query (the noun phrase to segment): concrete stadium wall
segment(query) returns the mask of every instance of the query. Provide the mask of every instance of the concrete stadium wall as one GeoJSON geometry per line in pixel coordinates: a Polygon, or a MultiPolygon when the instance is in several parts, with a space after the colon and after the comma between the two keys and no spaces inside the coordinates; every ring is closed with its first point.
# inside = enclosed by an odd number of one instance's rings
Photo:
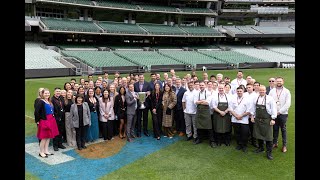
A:
{"type": "Polygon", "coordinates": [[[25,69],[25,78],[37,78],[50,77],[54,77],[71,76],[75,76],[76,74],[75,69],[69,68],[53,68],[51,69],[25,69]]]}

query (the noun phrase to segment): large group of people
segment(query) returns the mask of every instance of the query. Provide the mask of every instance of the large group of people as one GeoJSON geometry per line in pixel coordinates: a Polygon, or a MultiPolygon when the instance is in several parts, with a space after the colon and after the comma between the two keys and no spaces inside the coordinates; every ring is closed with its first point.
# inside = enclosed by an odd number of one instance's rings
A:
{"type": "Polygon", "coordinates": [[[91,74],[87,79],[81,78],[78,83],[74,78],[64,84],[63,89],[56,87],[51,98],[49,89],[40,88],[34,104],[35,110],[35,121],[38,127],[37,135],[40,145],[39,156],[43,158],[54,155],[48,151],[50,139],[53,139],[53,151],[66,148],[62,143],[66,142],[68,146],[75,147],[79,150],[86,149],[85,142],[93,142],[102,137],[106,141],[113,140],[116,135],[131,142],[143,135],[149,137],[148,124],[148,117],[151,113],[153,136],[157,140],[164,138],[172,138],[176,135],[184,137],[187,142],[192,140],[193,144],[198,144],[208,138],[210,147],[216,148],[224,144],[229,147],[233,136],[236,141],[236,149],[247,153],[247,146],[249,142],[257,148],[254,152],[259,153],[264,151],[264,145],[266,145],[266,154],[268,159],[273,160],[272,149],[278,147],[279,128],[281,129],[282,139],[282,153],[287,151],[286,123],[291,102],[291,95],[289,90],[284,87],[284,79],[280,77],[270,77],[268,86],[262,85],[250,76],[243,77],[243,72],[238,70],[236,78],[232,80],[228,77],[224,77],[221,73],[209,76],[206,71],[202,73],[202,77],[198,77],[195,71],[182,77],[176,75],[174,69],[170,69],[170,73],[163,73],[164,79],[157,73],[151,73],[149,82],[145,81],[145,74],[135,74],[131,73],[127,76],[120,77],[120,73],[116,72],[113,79],[109,79],[109,74],[106,72],[94,81],[91,74]]]}

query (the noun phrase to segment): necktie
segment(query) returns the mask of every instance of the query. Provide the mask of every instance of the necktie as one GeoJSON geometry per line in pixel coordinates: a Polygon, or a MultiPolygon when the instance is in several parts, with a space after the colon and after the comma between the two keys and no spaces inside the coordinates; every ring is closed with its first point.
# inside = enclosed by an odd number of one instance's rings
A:
{"type": "Polygon", "coordinates": [[[177,88],[176,92],[176,96],[178,93],[180,88],[177,88]]]}

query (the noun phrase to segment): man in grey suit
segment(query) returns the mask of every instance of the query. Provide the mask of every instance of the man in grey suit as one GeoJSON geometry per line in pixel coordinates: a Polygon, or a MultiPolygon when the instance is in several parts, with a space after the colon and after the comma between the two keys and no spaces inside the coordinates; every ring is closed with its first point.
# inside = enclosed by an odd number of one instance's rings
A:
{"type": "Polygon", "coordinates": [[[126,101],[127,105],[127,124],[126,128],[127,138],[128,142],[132,142],[133,141],[132,138],[135,138],[134,133],[135,121],[134,121],[136,114],[137,105],[137,101],[139,98],[136,92],[134,92],[134,83],[133,85],[132,83],[128,85],[128,90],[125,96],[126,101]]]}

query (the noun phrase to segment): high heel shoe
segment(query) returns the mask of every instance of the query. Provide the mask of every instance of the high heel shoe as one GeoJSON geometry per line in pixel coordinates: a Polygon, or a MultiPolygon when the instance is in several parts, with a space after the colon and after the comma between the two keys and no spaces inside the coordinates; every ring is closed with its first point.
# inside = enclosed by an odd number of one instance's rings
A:
{"type": "Polygon", "coordinates": [[[43,156],[39,153],[39,156],[43,158],[48,158],[48,156],[47,155],[43,156]]]}
{"type": "Polygon", "coordinates": [[[50,155],[55,155],[52,153],[43,153],[46,154],[47,156],[50,155]]]}
{"type": "Polygon", "coordinates": [[[126,134],[124,132],[123,134],[123,138],[126,138],[126,134]]]}
{"type": "Polygon", "coordinates": [[[123,137],[121,133],[119,135],[120,139],[123,139],[123,137]]]}

